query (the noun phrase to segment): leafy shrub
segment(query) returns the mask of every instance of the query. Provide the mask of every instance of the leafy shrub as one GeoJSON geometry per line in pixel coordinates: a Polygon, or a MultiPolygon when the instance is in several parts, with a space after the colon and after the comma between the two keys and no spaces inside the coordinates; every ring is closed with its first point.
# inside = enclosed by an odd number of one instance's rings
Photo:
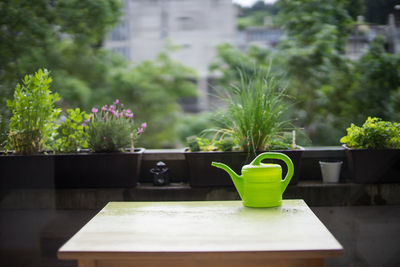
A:
{"type": "Polygon", "coordinates": [[[134,122],[132,110],[124,108],[123,104],[119,104],[119,100],[116,100],[113,105],[108,106],[104,105],[99,111],[96,107],[92,108],[92,112],[89,116],[88,123],[89,147],[95,152],[113,152],[124,151],[124,149],[128,147],[133,148],[137,139],[144,131],[147,126],[147,123],[142,123],[140,127],[137,127],[134,122]]]}
{"type": "Polygon", "coordinates": [[[9,125],[9,135],[7,148],[14,149],[16,153],[27,154],[33,154],[37,153],[44,148],[49,148],[49,144],[55,133],[56,126],[53,124],[61,110],[54,107],[55,102],[59,100],[58,94],[53,94],[49,88],[50,84],[52,80],[47,70],[40,69],[33,75],[26,75],[22,81],[22,85],[18,83],[14,93],[14,98],[12,101],[8,100],[6,105],[10,108],[12,115],[9,125]]]}
{"type": "Polygon", "coordinates": [[[398,148],[400,148],[400,125],[399,123],[384,121],[379,118],[374,117],[374,118],[369,117],[361,127],[359,127],[353,124],[347,129],[347,135],[341,138],[340,142],[344,144],[349,148],[366,149],[398,148]]]}
{"type": "Polygon", "coordinates": [[[63,121],[57,130],[57,137],[55,147],[56,151],[63,152],[75,152],[81,149],[88,148],[88,139],[89,135],[85,132],[84,128],[86,125],[85,121],[87,121],[89,117],[84,111],[81,112],[79,108],[74,109],[67,109],[67,116],[64,122],[63,121]]]}

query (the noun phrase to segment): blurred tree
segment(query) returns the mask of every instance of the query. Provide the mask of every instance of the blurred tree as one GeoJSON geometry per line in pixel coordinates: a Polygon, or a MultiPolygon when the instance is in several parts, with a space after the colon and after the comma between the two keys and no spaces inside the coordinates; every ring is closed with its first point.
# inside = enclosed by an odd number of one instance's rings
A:
{"type": "MultiPolygon", "coordinates": [[[[118,0],[100,0],[96,1],[88,0],[55,1],[39,0],[27,1],[17,0],[6,0],[0,2],[0,101],[4,104],[5,98],[9,98],[16,83],[27,73],[31,73],[41,67],[45,67],[56,73],[58,69],[63,70],[62,76],[64,80],[71,79],[81,85],[93,77],[84,75],[92,68],[84,69],[79,78],[74,76],[76,66],[83,62],[82,55],[96,57],[97,48],[106,32],[117,22],[120,12],[120,4],[118,0]],[[69,65],[64,64],[68,58],[69,65]]],[[[59,87],[56,91],[68,91],[71,82],[66,81],[67,86],[63,87],[63,81],[55,81],[59,87]]],[[[84,86],[76,90],[85,90],[84,86]]]]}
{"type": "Polygon", "coordinates": [[[277,21],[284,27],[286,35],[284,41],[273,51],[254,47],[243,53],[228,45],[221,45],[217,51],[217,58],[209,68],[218,73],[220,85],[225,86],[238,77],[237,68],[245,66],[250,72],[252,64],[257,64],[269,69],[280,78],[286,78],[288,85],[288,94],[294,96],[298,102],[290,110],[287,116],[295,120],[298,127],[304,127],[306,132],[310,137],[314,145],[338,145],[340,137],[345,135],[345,129],[351,122],[358,123],[363,122],[367,116],[379,116],[387,120],[400,120],[400,103],[399,56],[386,53],[383,47],[383,39],[374,40],[366,54],[358,61],[351,61],[345,55],[347,36],[355,25],[353,19],[358,15],[363,13],[363,0],[279,0],[276,5],[280,10],[277,21]]]}
{"type": "MultiPolygon", "coordinates": [[[[297,97],[296,111],[299,125],[303,125],[314,143],[326,142],[326,138],[321,141],[321,127],[332,127],[335,123],[335,115],[330,113],[327,105],[328,97],[339,95],[341,89],[331,85],[335,84],[337,79],[348,73],[351,63],[345,55],[347,36],[350,31],[353,22],[345,8],[347,2],[342,0],[281,0],[277,2],[280,11],[278,20],[284,28],[286,37],[279,46],[283,60],[283,66],[290,80],[289,93],[297,97]]],[[[333,129],[324,129],[326,133],[331,133],[333,129]]],[[[329,109],[338,109],[338,107],[330,105],[329,109]]],[[[337,105],[341,103],[331,103],[337,105]]]]}
{"type": "MultiPolygon", "coordinates": [[[[117,21],[120,13],[120,0],[82,0],[60,1],[35,0],[31,1],[7,0],[0,2],[0,102],[5,103],[5,98],[10,98],[15,85],[25,73],[30,73],[40,67],[45,67],[49,69],[53,78],[52,90],[58,92],[62,98],[61,103],[64,110],[71,107],[79,107],[83,110],[87,110],[91,107],[111,103],[117,98],[132,109],[139,121],[147,121],[149,126],[140,141],[142,145],[148,147],[173,147],[179,138],[176,132],[177,119],[180,111],[177,102],[178,98],[195,94],[195,74],[193,70],[170,60],[166,53],[161,53],[155,62],[147,61],[133,66],[115,53],[101,49],[102,39],[117,21]]],[[[7,111],[2,103],[0,113],[4,114],[2,122],[7,121],[7,111]]]]}
{"type": "Polygon", "coordinates": [[[400,111],[399,99],[400,85],[400,54],[390,54],[385,51],[384,46],[385,41],[383,37],[377,37],[370,45],[369,50],[360,59],[355,65],[355,71],[357,79],[355,87],[350,96],[351,101],[354,112],[354,118],[357,123],[361,123],[365,120],[366,116],[379,117],[385,120],[398,120],[400,111]]]}
{"type": "Polygon", "coordinates": [[[366,9],[366,5],[365,0],[346,0],[344,3],[344,7],[347,11],[350,16],[351,16],[353,20],[357,20],[357,17],[360,16],[365,16],[366,9]]]}
{"type": "MultiPolygon", "coordinates": [[[[210,72],[214,74],[217,78],[217,84],[221,86],[228,87],[232,83],[240,80],[240,76],[239,69],[247,75],[251,75],[253,73],[255,64],[259,68],[270,69],[272,64],[280,60],[279,56],[271,51],[254,45],[249,47],[245,52],[241,52],[230,44],[225,44],[218,45],[215,59],[210,63],[209,68],[210,72]]],[[[271,70],[276,71],[279,69],[277,65],[271,70]]]]}
{"type": "Polygon", "coordinates": [[[197,88],[196,81],[196,74],[194,70],[170,59],[166,53],[160,53],[155,61],[145,61],[130,68],[126,68],[122,66],[118,68],[114,68],[114,72],[109,82],[110,86],[104,88],[103,95],[103,99],[109,98],[109,100],[117,98],[121,99],[126,103],[131,105],[135,114],[135,118],[141,121],[146,121],[148,124],[146,131],[139,140],[139,145],[149,148],[169,148],[176,147],[180,141],[177,127],[179,123],[179,119],[182,113],[178,101],[182,97],[188,97],[196,95],[197,88]],[[111,91],[107,88],[115,88],[111,91]]]}
{"type": "Polygon", "coordinates": [[[257,1],[251,7],[246,7],[238,6],[239,11],[239,15],[237,19],[237,26],[240,31],[248,27],[253,26],[263,26],[265,23],[265,17],[272,17],[276,15],[279,11],[279,10],[275,4],[268,4],[263,1],[257,1]]]}

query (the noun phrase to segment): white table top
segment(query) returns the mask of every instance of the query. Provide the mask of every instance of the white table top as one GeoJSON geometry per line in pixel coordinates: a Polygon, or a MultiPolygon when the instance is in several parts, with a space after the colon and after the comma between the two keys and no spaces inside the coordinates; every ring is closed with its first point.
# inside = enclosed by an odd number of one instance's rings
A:
{"type": "Polygon", "coordinates": [[[147,253],[167,253],[236,252],[302,252],[315,253],[321,256],[334,256],[342,252],[342,247],[313,213],[303,200],[283,200],[282,206],[271,208],[248,208],[243,206],[240,201],[165,202],[110,202],[89,222],[59,250],[59,258],[66,259],[78,259],[89,253],[107,253],[110,257],[113,253],[124,254],[147,253]]]}

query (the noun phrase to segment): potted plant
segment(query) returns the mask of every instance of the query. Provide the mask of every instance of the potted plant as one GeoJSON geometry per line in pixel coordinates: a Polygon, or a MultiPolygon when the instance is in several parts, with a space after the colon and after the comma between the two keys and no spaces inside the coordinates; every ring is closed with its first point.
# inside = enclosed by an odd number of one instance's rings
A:
{"type": "Polygon", "coordinates": [[[378,118],[374,118],[368,117],[364,124],[360,127],[353,124],[347,129],[347,135],[341,138],[340,142],[344,144],[349,167],[355,182],[360,183],[371,183],[398,182],[400,178],[400,123],[384,121],[378,118]]]}
{"type": "Polygon", "coordinates": [[[55,162],[56,187],[135,187],[138,181],[142,155],[144,148],[134,148],[137,139],[144,131],[147,126],[147,123],[142,123],[139,127],[135,124],[132,111],[126,108],[117,100],[110,106],[105,105],[100,109],[93,107],[90,115],[79,113],[79,110],[69,111],[69,116],[60,127],[62,149],[66,148],[67,154],[62,154],[56,155],[55,162]],[[76,152],[80,145],[83,148],[87,147],[91,150],[76,152]]]}
{"type": "MultiPolygon", "coordinates": [[[[302,150],[295,143],[294,137],[292,142],[287,142],[287,132],[292,129],[290,122],[281,118],[287,107],[284,101],[285,96],[283,91],[272,75],[261,70],[255,70],[251,76],[247,76],[241,72],[240,83],[219,93],[219,98],[226,103],[226,108],[218,115],[218,119],[224,127],[215,130],[218,137],[213,139],[209,144],[203,139],[189,138],[189,150],[185,153],[189,171],[189,182],[191,186],[232,186],[232,181],[227,173],[210,165],[212,161],[221,162],[231,166],[233,170],[239,173],[243,165],[248,163],[258,154],[265,151],[276,151],[288,155],[293,161],[295,168],[295,173],[290,184],[298,183],[302,150]],[[225,141],[227,137],[232,141],[225,141]]],[[[283,176],[287,172],[285,164],[283,164],[283,176]]]]}
{"type": "Polygon", "coordinates": [[[54,135],[55,127],[54,123],[61,109],[55,108],[55,103],[59,98],[58,94],[53,94],[49,88],[52,80],[47,70],[40,69],[34,74],[26,75],[20,84],[16,86],[13,100],[8,100],[7,103],[12,115],[9,122],[9,132],[6,147],[7,151],[0,156],[1,183],[2,188],[7,188],[24,187],[28,188],[35,187],[54,187],[54,180],[53,157],[46,154],[45,151],[49,149],[54,135]]]}

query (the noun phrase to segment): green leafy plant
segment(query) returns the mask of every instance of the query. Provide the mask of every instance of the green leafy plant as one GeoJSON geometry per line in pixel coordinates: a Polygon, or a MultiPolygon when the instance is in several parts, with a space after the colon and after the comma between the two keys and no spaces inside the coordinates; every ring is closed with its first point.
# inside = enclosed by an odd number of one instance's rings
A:
{"type": "Polygon", "coordinates": [[[202,138],[195,136],[191,136],[187,138],[187,143],[191,152],[204,151],[216,151],[217,149],[213,142],[212,142],[207,138],[202,138]]]}
{"type": "Polygon", "coordinates": [[[8,130],[8,122],[0,113],[0,150],[4,148],[5,145],[7,140],[8,130]]]}
{"type": "Polygon", "coordinates": [[[108,107],[107,105],[104,106],[99,110],[93,106],[91,115],[89,115],[88,122],[89,147],[95,152],[113,152],[124,151],[125,148],[130,147],[132,151],[136,140],[144,131],[147,126],[147,123],[142,123],[140,127],[137,127],[133,118],[133,114],[130,109],[124,109],[124,105],[119,103],[117,99],[113,104],[108,107]]]}
{"type": "Polygon", "coordinates": [[[281,89],[278,82],[269,72],[262,69],[256,69],[251,75],[247,75],[239,70],[240,76],[240,83],[224,89],[219,96],[226,104],[227,108],[219,117],[225,125],[225,129],[220,130],[225,134],[232,137],[244,151],[258,151],[271,149],[271,144],[279,140],[283,140],[283,133],[291,129],[290,122],[283,119],[283,114],[287,109],[287,105],[284,101],[284,90],[281,89]]]}
{"type": "Polygon", "coordinates": [[[59,100],[58,94],[53,94],[49,88],[52,80],[47,70],[40,69],[33,75],[26,75],[23,80],[22,84],[18,84],[14,93],[14,98],[12,101],[8,100],[6,105],[10,108],[12,115],[9,125],[9,132],[7,149],[15,149],[15,153],[28,154],[33,154],[37,153],[44,148],[50,148],[49,144],[55,133],[56,126],[53,124],[61,110],[54,107],[55,102],[59,100]]]}
{"type": "Polygon", "coordinates": [[[371,149],[394,148],[400,149],[400,123],[384,121],[379,118],[373,117],[374,118],[368,117],[364,124],[360,127],[353,124],[347,129],[347,135],[341,138],[340,142],[344,144],[349,148],[364,149],[371,149]]]}
{"type": "Polygon", "coordinates": [[[215,134],[215,135],[213,139],[211,140],[207,138],[203,138],[195,136],[191,136],[187,138],[187,143],[189,147],[190,151],[194,152],[199,151],[232,151],[236,143],[235,142],[233,138],[224,136],[225,135],[220,135],[221,131],[220,131],[215,134]],[[216,138],[219,137],[219,139],[216,138]]]}
{"type": "Polygon", "coordinates": [[[220,151],[232,151],[235,144],[234,139],[230,137],[226,137],[228,138],[221,139],[214,142],[215,147],[220,151]]]}
{"type": "Polygon", "coordinates": [[[195,152],[200,151],[200,147],[198,139],[198,137],[194,136],[188,136],[186,140],[190,151],[193,152],[195,152]]]}
{"type": "Polygon", "coordinates": [[[88,139],[89,135],[85,131],[84,129],[86,125],[85,121],[87,121],[89,117],[86,113],[78,108],[74,109],[67,109],[67,116],[64,122],[61,123],[57,130],[57,134],[55,147],[57,152],[75,152],[81,149],[88,148],[88,139]]]}

